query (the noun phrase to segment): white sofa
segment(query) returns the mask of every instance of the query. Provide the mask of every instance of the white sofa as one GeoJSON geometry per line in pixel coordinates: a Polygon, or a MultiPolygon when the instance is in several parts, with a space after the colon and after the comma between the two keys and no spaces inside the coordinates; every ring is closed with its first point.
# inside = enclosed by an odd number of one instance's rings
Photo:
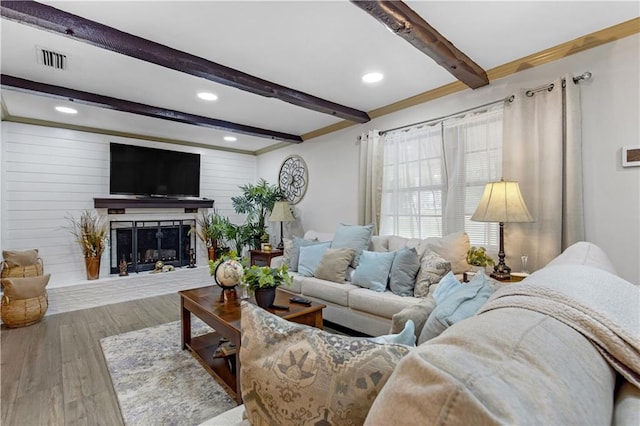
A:
{"type": "MultiPolygon", "coordinates": [[[[279,288],[295,295],[299,295],[327,306],[323,312],[323,318],[328,321],[371,336],[387,334],[390,329],[393,315],[424,300],[416,297],[396,295],[388,289],[384,292],[378,292],[355,285],[349,281],[338,283],[311,277],[302,276],[292,271],[293,283],[288,287],[284,286],[279,288]]],[[[419,253],[427,240],[411,239],[395,236],[373,236],[368,251],[394,251],[405,247],[416,248],[419,253]]],[[[442,238],[429,238],[428,242],[437,244],[443,253],[452,253],[457,252],[457,258],[464,257],[469,247],[468,237],[462,233],[442,238]]],[[[333,234],[307,231],[303,238],[308,240],[331,241],[333,234]]],[[[272,258],[271,267],[277,267],[282,264],[283,256],[272,258]]],[[[465,261],[465,269],[469,269],[465,261]]],[[[458,263],[462,260],[457,259],[458,263]]]]}
{"type": "MultiPolygon", "coordinates": [[[[400,361],[371,406],[365,421],[366,425],[444,424],[449,425],[484,424],[591,424],[640,425],[640,339],[639,312],[640,288],[617,277],[607,256],[591,243],[578,243],[543,268],[520,283],[506,286],[495,293],[476,315],[454,324],[441,334],[414,349],[400,361]]],[[[249,425],[241,419],[245,406],[240,406],[202,424],[207,425],[249,425]]]]}

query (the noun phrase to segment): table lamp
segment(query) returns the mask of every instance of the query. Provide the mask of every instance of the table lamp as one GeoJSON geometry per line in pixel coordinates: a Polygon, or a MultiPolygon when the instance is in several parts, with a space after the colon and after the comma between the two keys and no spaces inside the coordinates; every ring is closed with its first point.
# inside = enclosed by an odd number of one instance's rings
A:
{"type": "Polygon", "coordinates": [[[511,269],[505,264],[504,237],[504,223],[527,222],[532,222],[534,221],[523,199],[517,182],[509,181],[502,179],[500,181],[487,183],[481,200],[475,212],[471,218],[472,221],[485,222],[499,222],[499,262],[494,267],[494,272],[489,275],[498,280],[509,280],[511,269]]]}
{"type": "Polygon", "coordinates": [[[271,215],[269,219],[272,222],[280,222],[280,242],[277,247],[278,250],[284,250],[283,235],[283,222],[287,222],[294,221],[295,219],[292,214],[289,205],[288,201],[276,201],[274,204],[271,215]]]}

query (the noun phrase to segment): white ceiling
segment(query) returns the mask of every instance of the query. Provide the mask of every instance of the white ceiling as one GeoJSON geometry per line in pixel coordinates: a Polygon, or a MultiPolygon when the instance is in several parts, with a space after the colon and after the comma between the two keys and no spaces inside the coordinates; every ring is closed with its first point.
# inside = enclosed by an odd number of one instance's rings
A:
{"type": "MultiPolygon", "coordinates": [[[[429,58],[348,1],[126,1],[111,2],[97,1],[71,2],[43,1],[51,6],[204,58],[284,86],[363,111],[370,111],[454,81],[454,77],[429,58]],[[372,86],[363,85],[359,77],[371,70],[383,71],[386,79],[372,86]]],[[[304,134],[338,122],[342,119],[250,93],[129,57],[2,18],[1,23],[1,73],[8,75],[179,111],[297,135],[304,134]],[[36,63],[36,45],[68,55],[68,70],[52,70],[36,63]],[[216,93],[220,99],[212,103],[195,98],[202,89],[216,93]]],[[[405,1],[409,6],[485,70],[639,16],[640,6],[637,1],[613,2],[507,2],[405,1]]],[[[221,138],[229,132],[173,122],[101,108],[76,104],[77,116],[62,115],[53,109],[60,101],[51,98],[2,89],[2,100],[9,116],[48,121],[250,151],[262,149],[280,141],[237,134],[236,142],[226,142],[221,138]]]]}

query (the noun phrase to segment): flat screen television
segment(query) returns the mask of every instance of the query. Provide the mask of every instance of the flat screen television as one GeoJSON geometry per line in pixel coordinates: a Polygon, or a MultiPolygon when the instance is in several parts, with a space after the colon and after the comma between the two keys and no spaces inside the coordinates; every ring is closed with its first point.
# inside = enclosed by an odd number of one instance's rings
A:
{"type": "Polygon", "coordinates": [[[179,197],[200,197],[200,154],[195,154],[129,145],[110,143],[110,194],[179,197]]]}

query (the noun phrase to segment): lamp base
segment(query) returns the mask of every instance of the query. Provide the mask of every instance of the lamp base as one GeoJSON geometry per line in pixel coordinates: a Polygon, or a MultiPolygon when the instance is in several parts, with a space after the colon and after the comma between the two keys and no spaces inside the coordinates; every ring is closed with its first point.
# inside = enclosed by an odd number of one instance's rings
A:
{"type": "Polygon", "coordinates": [[[501,280],[507,281],[511,279],[510,271],[511,273],[511,268],[506,265],[501,258],[499,264],[495,265],[494,270],[490,275],[490,277],[500,281],[501,280]]]}

